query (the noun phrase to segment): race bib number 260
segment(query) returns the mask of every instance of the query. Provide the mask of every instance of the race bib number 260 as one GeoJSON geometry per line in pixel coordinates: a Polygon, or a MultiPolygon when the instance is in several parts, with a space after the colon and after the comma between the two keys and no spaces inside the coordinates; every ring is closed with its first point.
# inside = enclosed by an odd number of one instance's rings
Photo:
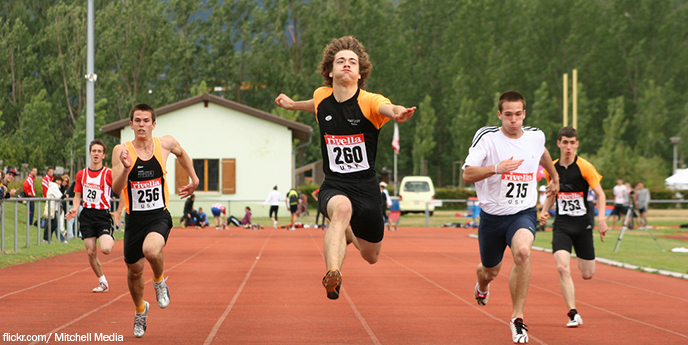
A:
{"type": "Polygon", "coordinates": [[[328,155],[330,170],[339,173],[350,173],[368,170],[370,167],[368,161],[364,136],[363,134],[358,134],[354,135],[324,135],[328,155]]]}
{"type": "Polygon", "coordinates": [[[503,206],[514,207],[526,206],[531,204],[534,205],[535,197],[534,178],[534,174],[530,173],[511,173],[502,174],[499,201],[499,205],[503,206]]]}

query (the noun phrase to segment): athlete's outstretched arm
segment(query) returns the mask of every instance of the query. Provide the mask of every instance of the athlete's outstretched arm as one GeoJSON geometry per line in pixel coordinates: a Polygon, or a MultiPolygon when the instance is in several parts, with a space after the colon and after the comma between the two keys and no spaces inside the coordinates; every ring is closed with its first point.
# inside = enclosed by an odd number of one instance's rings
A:
{"type": "Polygon", "coordinates": [[[546,187],[548,196],[555,195],[559,192],[559,178],[558,173],[555,168],[550,154],[546,148],[545,148],[544,152],[540,160],[540,165],[542,165],[544,169],[548,172],[551,179],[549,185],[546,187]]]}
{"type": "Polygon", "coordinates": [[[168,150],[176,156],[181,166],[187,173],[191,179],[191,183],[181,188],[178,193],[182,199],[194,193],[199,184],[199,180],[193,167],[193,163],[190,157],[175,138],[169,135],[160,138],[162,147],[168,150]]]}
{"type": "Polygon", "coordinates": [[[402,106],[390,104],[384,104],[380,106],[380,113],[385,116],[394,120],[399,123],[407,122],[415,113],[416,107],[407,108],[402,106]]]}
{"type": "Polygon", "coordinates": [[[122,190],[126,185],[128,177],[127,175],[132,163],[132,158],[129,153],[129,152],[124,144],[120,144],[113,147],[112,162],[112,190],[122,190]]]}
{"type": "Polygon", "coordinates": [[[598,223],[598,230],[600,234],[601,239],[602,243],[604,241],[604,237],[608,229],[608,226],[606,222],[606,216],[605,212],[606,208],[606,197],[602,188],[599,183],[593,190],[597,196],[598,223]]]}
{"type": "Polygon", "coordinates": [[[309,112],[315,114],[316,111],[313,99],[302,101],[293,101],[291,98],[284,94],[279,94],[275,100],[276,104],[281,107],[288,110],[297,110],[309,112]]]}

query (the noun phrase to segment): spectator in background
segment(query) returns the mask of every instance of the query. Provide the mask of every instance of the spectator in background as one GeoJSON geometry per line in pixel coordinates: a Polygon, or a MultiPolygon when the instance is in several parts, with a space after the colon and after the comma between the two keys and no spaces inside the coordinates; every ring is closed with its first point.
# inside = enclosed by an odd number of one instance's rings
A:
{"type": "Polygon", "coordinates": [[[54,179],[54,168],[52,167],[48,167],[45,175],[42,180],[42,193],[44,198],[48,197],[47,196],[47,192],[49,188],[49,182],[52,182],[54,179]]]}
{"type": "Polygon", "coordinates": [[[230,215],[227,220],[227,224],[228,226],[232,224],[233,224],[239,227],[248,228],[246,229],[251,228],[252,223],[251,222],[251,211],[250,207],[247,206],[245,209],[245,215],[241,221],[240,221],[235,217],[230,215]]]}
{"type": "MultiPolygon", "coordinates": [[[[46,201],[44,209],[43,216],[46,220],[50,221],[50,234],[48,231],[48,225],[44,229],[44,241],[49,241],[49,240],[54,232],[57,238],[59,235],[59,240],[64,243],[68,243],[62,234],[58,232],[58,220],[60,212],[60,202],[51,200],[52,201],[46,201]]],[[[60,191],[60,185],[62,182],[62,176],[58,176],[54,178],[54,180],[49,182],[49,186],[45,196],[50,199],[62,199],[62,194],[60,191]]]]}
{"type": "Polygon", "coordinates": [[[629,202],[629,192],[627,188],[624,184],[622,179],[620,177],[617,181],[617,185],[613,187],[614,203],[614,208],[610,216],[612,218],[612,222],[611,229],[613,229],[615,225],[617,220],[621,220],[621,217],[625,217],[627,210],[627,206],[629,202]]]}
{"type": "Polygon", "coordinates": [[[69,189],[70,178],[68,174],[61,175],[62,181],[59,185],[63,200],[62,203],[61,211],[58,222],[59,222],[59,229],[62,234],[69,239],[72,239],[66,234],[65,225],[65,211],[67,211],[68,201],[69,195],[66,194],[69,189]]]}
{"type": "Polygon", "coordinates": [[[193,207],[195,199],[195,194],[191,194],[185,203],[184,210],[184,214],[181,220],[182,225],[185,229],[191,222],[192,225],[196,224],[195,222],[199,219],[199,215],[197,211],[193,207]]]}
{"type": "Polygon", "coordinates": [[[386,188],[388,186],[386,182],[382,181],[379,185],[380,185],[381,199],[381,209],[384,223],[387,224],[388,220],[388,215],[387,210],[392,206],[392,202],[389,194],[386,188]]]}
{"type": "Polygon", "coordinates": [[[324,230],[325,218],[324,214],[322,214],[322,213],[317,206],[319,191],[321,190],[318,188],[311,193],[312,196],[316,202],[316,209],[315,228],[319,227],[324,230]],[[322,216],[322,220],[320,225],[318,225],[318,221],[321,216],[322,216]]]}
{"type": "Polygon", "coordinates": [[[287,230],[295,231],[295,226],[297,218],[299,203],[300,196],[298,191],[293,188],[289,190],[286,196],[286,200],[285,201],[289,210],[291,214],[291,223],[287,230]]]}
{"type": "MultiPolygon", "coordinates": [[[[23,191],[24,197],[31,198],[36,197],[36,193],[34,185],[34,181],[36,177],[37,173],[37,167],[32,167],[29,174],[23,184],[23,191]]],[[[36,226],[35,225],[34,220],[35,206],[34,201],[29,201],[28,204],[29,220],[29,224],[36,226]]]]}
{"type": "MultiPolygon", "coordinates": [[[[76,234],[75,227],[76,217],[70,218],[65,216],[66,222],[66,229],[67,235],[65,236],[69,239],[77,237],[77,232],[76,234]]],[[[76,181],[73,181],[69,186],[65,194],[69,199],[68,201],[71,206],[69,207],[73,207],[73,198],[75,194],[74,190],[76,181]]],[[[77,216],[81,212],[82,206],[78,204],[78,211],[77,216]]],[[[63,175],[68,177],[68,174],[63,175]]],[[[68,208],[64,210],[69,211],[68,208]]]]}
{"type": "Polygon", "coordinates": [[[216,230],[224,229],[226,227],[225,222],[226,209],[224,205],[220,203],[217,203],[211,206],[211,213],[213,214],[215,222],[214,221],[216,230]]]}
{"type": "Polygon", "coordinates": [[[648,229],[651,227],[647,225],[646,215],[649,205],[650,197],[651,199],[650,193],[648,189],[644,187],[644,183],[641,181],[635,186],[635,198],[634,203],[639,216],[641,221],[642,226],[638,229],[648,229]]]}
{"type": "Polygon", "coordinates": [[[278,215],[279,203],[281,195],[278,191],[277,185],[275,185],[273,189],[269,194],[266,200],[263,204],[263,206],[269,203],[270,205],[269,215],[273,223],[273,227],[277,229],[278,221],[278,215]],[[273,215],[274,212],[274,217],[273,215]]]}
{"type": "Polygon", "coordinates": [[[199,217],[198,218],[198,225],[202,228],[203,228],[209,225],[208,218],[207,214],[205,213],[201,207],[199,207],[198,212],[199,217]]]}
{"type": "Polygon", "coordinates": [[[9,184],[14,181],[15,178],[17,173],[15,169],[14,168],[10,168],[7,172],[2,179],[2,185],[4,185],[3,193],[0,197],[5,199],[16,196],[16,189],[11,189],[9,188],[9,184]]]}

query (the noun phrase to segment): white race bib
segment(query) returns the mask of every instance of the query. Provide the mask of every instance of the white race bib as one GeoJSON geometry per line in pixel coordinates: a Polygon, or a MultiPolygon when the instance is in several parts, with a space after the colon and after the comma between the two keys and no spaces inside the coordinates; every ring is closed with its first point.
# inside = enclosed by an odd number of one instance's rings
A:
{"type": "Polygon", "coordinates": [[[102,197],[103,192],[104,191],[100,190],[100,186],[91,185],[86,183],[83,187],[83,198],[85,203],[99,204],[102,197]]]}
{"type": "Polygon", "coordinates": [[[365,143],[364,134],[358,134],[354,135],[324,135],[328,155],[330,170],[339,173],[350,173],[368,170],[370,167],[368,161],[365,143]]]}
{"type": "Polygon", "coordinates": [[[581,216],[586,214],[587,212],[584,200],[584,196],[582,192],[561,192],[557,194],[558,213],[559,215],[576,216],[581,216]]]}
{"type": "Polygon", "coordinates": [[[163,192],[162,179],[160,178],[146,181],[130,181],[130,185],[132,198],[132,207],[134,211],[145,211],[164,208],[163,192]]]}
{"type": "Polygon", "coordinates": [[[502,174],[501,179],[501,183],[499,199],[499,206],[516,207],[520,207],[530,205],[534,206],[535,204],[537,191],[536,192],[535,184],[534,173],[516,173],[513,172],[502,174]]]}

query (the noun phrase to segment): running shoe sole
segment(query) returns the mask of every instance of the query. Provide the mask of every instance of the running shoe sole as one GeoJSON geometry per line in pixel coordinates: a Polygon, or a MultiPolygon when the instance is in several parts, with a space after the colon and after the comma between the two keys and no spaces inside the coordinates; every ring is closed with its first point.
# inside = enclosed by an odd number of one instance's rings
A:
{"type": "Polygon", "coordinates": [[[331,270],[327,272],[322,281],[323,285],[326,289],[328,298],[334,300],[338,299],[339,295],[339,291],[341,286],[342,280],[342,276],[339,270],[331,270]]]}

